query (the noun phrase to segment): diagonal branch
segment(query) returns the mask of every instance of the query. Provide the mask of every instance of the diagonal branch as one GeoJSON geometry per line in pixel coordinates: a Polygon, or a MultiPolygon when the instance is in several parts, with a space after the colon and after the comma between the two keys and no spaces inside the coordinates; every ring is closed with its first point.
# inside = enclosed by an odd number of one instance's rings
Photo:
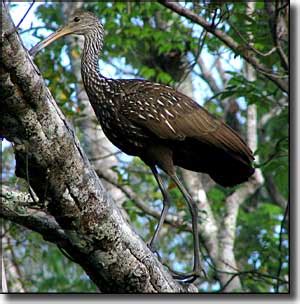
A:
{"type": "Polygon", "coordinates": [[[64,232],[53,216],[50,215],[41,210],[37,210],[29,207],[33,202],[31,198],[30,194],[22,192],[16,190],[12,190],[6,186],[2,186],[2,191],[0,195],[0,215],[1,217],[21,225],[42,235],[45,240],[49,241],[61,246],[66,246],[67,243],[69,243],[67,235],[64,232]]]}
{"type": "Polygon", "coordinates": [[[80,264],[102,292],[154,292],[182,292],[195,291],[194,285],[182,286],[172,279],[170,275],[159,262],[156,257],[136,234],[124,219],[116,205],[107,193],[89,162],[78,141],[74,132],[59,109],[45,84],[36,67],[23,47],[19,37],[16,33],[9,35],[4,34],[12,31],[13,23],[2,1],[2,34],[1,38],[2,56],[0,66],[1,73],[0,86],[0,135],[15,143],[16,167],[16,174],[21,177],[26,177],[26,158],[28,162],[28,174],[30,185],[41,201],[48,200],[48,212],[53,216],[70,241],[70,247],[62,246],[73,260],[80,264]]]}
{"type": "Polygon", "coordinates": [[[282,90],[285,92],[288,92],[288,83],[280,78],[269,69],[255,57],[253,53],[246,48],[242,48],[234,39],[221,30],[216,28],[215,26],[211,24],[202,17],[196,14],[192,11],[184,7],[177,3],[166,0],[159,0],[158,2],[180,15],[203,27],[204,29],[212,34],[218,38],[226,45],[236,53],[240,55],[258,71],[264,75],[278,86],[282,90]]]}

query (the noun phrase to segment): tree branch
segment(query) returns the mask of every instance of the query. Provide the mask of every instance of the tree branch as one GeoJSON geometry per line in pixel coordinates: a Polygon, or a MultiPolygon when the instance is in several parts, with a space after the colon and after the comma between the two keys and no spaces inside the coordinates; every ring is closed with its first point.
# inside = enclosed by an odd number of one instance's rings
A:
{"type": "Polygon", "coordinates": [[[53,216],[50,215],[41,210],[38,210],[28,207],[34,203],[31,198],[30,194],[14,190],[11,190],[8,186],[3,186],[2,191],[0,197],[0,215],[1,217],[21,225],[42,235],[45,240],[56,244],[63,247],[69,242],[67,236],[62,229],[53,216]]]}
{"type": "Polygon", "coordinates": [[[192,11],[183,7],[176,2],[172,2],[168,0],[159,0],[158,2],[180,15],[203,27],[207,31],[211,33],[222,41],[226,45],[236,53],[240,55],[258,71],[264,75],[278,86],[282,90],[288,94],[288,83],[279,78],[278,79],[278,75],[276,75],[255,57],[253,53],[249,52],[248,48],[243,48],[231,37],[224,32],[218,29],[212,24],[211,24],[202,17],[196,14],[192,11]]]}
{"type": "MultiPolygon", "coordinates": [[[[53,216],[68,238],[71,246],[62,246],[73,260],[79,263],[99,288],[102,292],[184,292],[195,291],[194,285],[182,286],[173,280],[146,245],[135,233],[123,218],[116,205],[107,194],[101,183],[80,146],[74,132],[65,119],[28,54],[23,48],[20,39],[16,33],[5,35],[14,28],[11,19],[2,1],[2,34],[1,38],[2,56],[0,66],[1,73],[0,90],[0,117],[1,121],[0,134],[16,144],[20,149],[16,154],[16,169],[17,175],[22,177],[26,176],[24,159],[29,158],[28,174],[31,186],[41,201],[45,200],[49,202],[47,211],[53,216]]],[[[28,217],[22,217],[24,221],[28,217]]]]}
{"type": "Polygon", "coordinates": [[[289,63],[288,58],[283,49],[278,36],[282,35],[284,31],[286,36],[287,35],[287,31],[285,23],[282,17],[279,16],[281,8],[278,7],[279,1],[276,1],[275,7],[274,8],[274,3],[267,1],[265,1],[265,9],[266,11],[269,16],[269,24],[274,44],[280,58],[282,65],[287,72],[289,71],[289,63]]]}

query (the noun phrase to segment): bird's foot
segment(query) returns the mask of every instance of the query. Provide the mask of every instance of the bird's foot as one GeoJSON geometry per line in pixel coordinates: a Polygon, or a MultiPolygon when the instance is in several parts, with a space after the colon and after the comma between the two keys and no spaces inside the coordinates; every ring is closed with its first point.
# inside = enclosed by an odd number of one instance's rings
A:
{"type": "MultiPolygon", "coordinates": [[[[198,278],[200,277],[200,272],[202,271],[193,271],[189,273],[183,273],[172,270],[170,267],[164,264],[163,265],[169,270],[172,275],[173,278],[177,281],[184,284],[189,284],[193,282],[198,278]]],[[[148,248],[156,255],[160,263],[161,261],[162,263],[162,259],[158,252],[153,245],[151,241],[146,243],[148,248]]]]}
{"type": "Polygon", "coordinates": [[[195,271],[188,273],[183,273],[177,272],[173,270],[170,270],[173,278],[177,281],[184,284],[189,284],[193,282],[198,278],[200,277],[200,273],[195,271]]]}

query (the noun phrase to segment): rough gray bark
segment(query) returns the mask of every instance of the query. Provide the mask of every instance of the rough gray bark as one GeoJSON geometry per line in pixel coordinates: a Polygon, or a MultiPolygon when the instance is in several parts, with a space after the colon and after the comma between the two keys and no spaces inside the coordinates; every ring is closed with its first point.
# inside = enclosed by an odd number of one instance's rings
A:
{"type": "MultiPolygon", "coordinates": [[[[48,209],[42,209],[52,215],[59,226],[63,231],[69,244],[62,247],[76,262],[80,264],[102,292],[181,292],[196,291],[191,284],[190,289],[175,282],[144,243],[133,231],[123,218],[117,207],[105,190],[95,172],[91,167],[71,128],[53,99],[37,69],[22,46],[20,39],[16,33],[6,35],[13,30],[13,24],[3,2],[2,3],[2,34],[1,39],[2,55],[0,67],[1,72],[0,93],[0,117],[1,121],[0,134],[14,143],[16,156],[17,169],[16,174],[28,180],[39,199],[40,208],[45,208],[43,203],[48,202],[48,209]]],[[[1,216],[5,218],[4,208],[1,208],[1,216]]]]}

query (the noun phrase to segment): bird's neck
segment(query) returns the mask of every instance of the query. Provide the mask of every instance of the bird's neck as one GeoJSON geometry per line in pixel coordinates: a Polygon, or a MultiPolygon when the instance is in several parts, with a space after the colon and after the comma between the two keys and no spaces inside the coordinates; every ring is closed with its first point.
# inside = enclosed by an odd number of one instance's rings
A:
{"type": "Polygon", "coordinates": [[[107,85],[107,81],[105,77],[100,73],[99,68],[99,55],[102,49],[103,39],[101,35],[97,35],[97,31],[86,36],[85,37],[84,47],[82,55],[81,71],[84,85],[87,91],[91,89],[98,88],[98,89],[102,87],[103,91],[107,85]]]}

